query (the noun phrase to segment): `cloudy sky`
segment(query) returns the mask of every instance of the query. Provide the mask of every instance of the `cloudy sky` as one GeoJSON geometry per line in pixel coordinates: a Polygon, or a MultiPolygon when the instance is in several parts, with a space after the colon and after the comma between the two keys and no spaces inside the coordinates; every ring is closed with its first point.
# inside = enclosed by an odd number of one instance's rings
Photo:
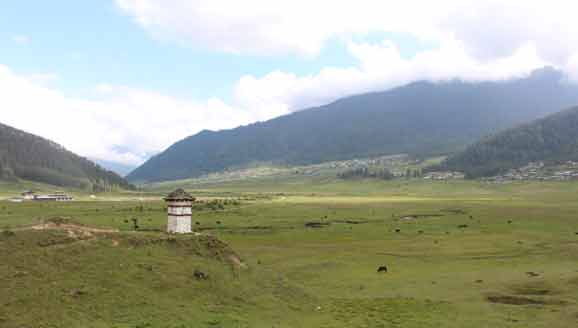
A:
{"type": "Polygon", "coordinates": [[[567,0],[534,1],[508,0],[415,1],[359,0],[354,1],[304,0],[111,0],[89,1],[59,0],[2,0],[0,6],[0,122],[49,138],[84,156],[133,165],[137,165],[176,141],[204,129],[218,130],[267,119],[301,109],[326,103],[347,95],[385,89],[422,79],[435,81],[456,78],[467,80],[496,80],[524,76],[535,68],[550,65],[565,71],[570,79],[578,80],[578,6],[567,0]]]}

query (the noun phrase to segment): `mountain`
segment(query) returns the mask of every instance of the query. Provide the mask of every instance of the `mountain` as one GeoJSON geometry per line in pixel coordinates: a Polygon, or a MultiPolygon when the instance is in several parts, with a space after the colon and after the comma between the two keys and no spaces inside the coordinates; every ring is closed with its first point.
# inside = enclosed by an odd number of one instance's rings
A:
{"type": "Polygon", "coordinates": [[[81,188],[96,191],[110,190],[119,188],[130,189],[134,187],[115,173],[105,170],[96,164],[69,151],[57,144],[41,137],[33,135],[0,123],[0,180],[14,180],[21,179],[45,183],[58,186],[81,188]]]}
{"type": "Polygon", "coordinates": [[[436,83],[418,82],[383,92],[371,93],[344,98],[324,106],[304,110],[270,120],[219,132],[204,131],[179,141],[160,154],[151,158],[127,177],[130,181],[145,182],[180,179],[263,162],[284,165],[303,165],[336,160],[404,153],[419,155],[445,154],[461,150],[467,145],[490,133],[541,117],[560,109],[578,104],[578,86],[565,84],[561,73],[550,68],[535,71],[527,78],[504,81],[471,83],[453,81],[436,83]]]}
{"type": "Polygon", "coordinates": [[[493,136],[487,137],[472,145],[465,150],[450,157],[441,165],[446,169],[465,172],[471,178],[486,176],[491,176],[503,173],[510,169],[517,168],[536,161],[555,162],[573,160],[578,160],[578,106],[548,116],[544,118],[506,130],[493,136]]]}
{"type": "Polygon", "coordinates": [[[119,163],[117,162],[98,159],[92,159],[93,161],[105,169],[108,170],[112,171],[123,177],[130,173],[132,171],[136,168],[136,166],[119,163]]]}

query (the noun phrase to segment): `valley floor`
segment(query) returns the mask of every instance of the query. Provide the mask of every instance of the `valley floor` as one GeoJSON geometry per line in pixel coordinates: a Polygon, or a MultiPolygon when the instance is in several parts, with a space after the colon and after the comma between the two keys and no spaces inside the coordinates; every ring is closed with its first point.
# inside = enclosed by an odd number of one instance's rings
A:
{"type": "Polygon", "coordinates": [[[0,327],[497,327],[569,327],[578,325],[578,182],[525,182],[497,185],[465,181],[445,182],[356,180],[347,182],[324,178],[279,180],[271,179],[198,186],[191,192],[203,201],[194,211],[193,224],[198,231],[217,238],[186,236],[169,237],[159,231],[166,222],[165,208],[158,193],[138,202],[133,195],[116,195],[114,200],[85,200],[66,203],[0,203],[0,327]],[[78,234],[70,229],[35,231],[21,228],[45,222],[106,228],[78,234]],[[139,231],[133,231],[133,218],[138,218],[139,231]],[[387,266],[387,272],[376,272],[380,266],[387,266]],[[207,277],[199,278],[195,271],[202,271],[207,277]],[[231,261],[231,255],[240,257],[240,261],[231,261]]]}

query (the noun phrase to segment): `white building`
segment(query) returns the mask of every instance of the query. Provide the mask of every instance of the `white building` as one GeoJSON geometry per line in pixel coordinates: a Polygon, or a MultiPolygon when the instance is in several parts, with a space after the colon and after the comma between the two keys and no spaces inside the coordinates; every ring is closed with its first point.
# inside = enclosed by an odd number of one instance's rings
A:
{"type": "Polygon", "coordinates": [[[164,199],[167,203],[168,220],[167,227],[167,233],[192,233],[191,225],[192,205],[194,198],[182,189],[178,189],[171,193],[164,199]]]}
{"type": "Polygon", "coordinates": [[[61,192],[57,191],[52,194],[42,195],[35,195],[33,199],[37,201],[72,201],[73,197],[70,196],[64,192],[61,192]]]}
{"type": "Polygon", "coordinates": [[[22,198],[26,200],[33,200],[35,196],[35,193],[32,191],[28,190],[21,193],[22,198]]]}

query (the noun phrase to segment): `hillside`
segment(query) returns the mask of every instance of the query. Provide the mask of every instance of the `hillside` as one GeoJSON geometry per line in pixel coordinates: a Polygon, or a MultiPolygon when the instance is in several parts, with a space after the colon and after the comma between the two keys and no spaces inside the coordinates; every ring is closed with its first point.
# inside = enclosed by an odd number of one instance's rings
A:
{"type": "Polygon", "coordinates": [[[130,181],[145,182],[182,179],[263,162],[284,165],[303,165],[361,157],[405,153],[424,156],[454,152],[490,133],[541,117],[560,109],[578,104],[578,87],[561,83],[562,74],[546,67],[523,79],[500,82],[469,83],[454,81],[438,83],[418,82],[384,92],[366,94],[345,98],[324,106],[304,110],[270,120],[220,132],[204,131],[176,143],[160,154],[152,158],[127,176],[130,181]]]}
{"type": "Polygon", "coordinates": [[[490,176],[500,174],[510,169],[521,167],[531,162],[538,161],[555,162],[573,160],[578,160],[578,107],[565,110],[527,124],[512,128],[492,136],[485,138],[469,147],[465,150],[450,157],[442,164],[445,168],[464,172],[470,177],[490,176]]]}
{"type": "Polygon", "coordinates": [[[93,191],[109,190],[119,188],[133,188],[127,181],[111,171],[105,170],[91,161],[74,154],[56,143],[0,123],[0,179],[8,181],[22,179],[65,187],[81,188],[93,191]]]}
{"type": "MultiPolygon", "coordinates": [[[[254,306],[264,297],[279,309],[289,302],[295,292],[288,287],[271,286],[274,279],[267,273],[239,273],[232,259],[237,259],[229,246],[213,237],[170,237],[157,235],[109,233],[104,229],[71,226],[41,232],[33,231],[0,232],[0,254],[3,258],[0,289],[4,305],[0,311],[0,327],[192,327],[248,327],[239,323],[254,319],[272,321],[273,311],[254,306]],[[22,286],[27,286],[35,292],[26,294],[22,286]],[[194,272],[201,272],[202,276],[196,276],[194,272]]],[[[296,315],[294,308],[290,313],[296,315]]]]}

